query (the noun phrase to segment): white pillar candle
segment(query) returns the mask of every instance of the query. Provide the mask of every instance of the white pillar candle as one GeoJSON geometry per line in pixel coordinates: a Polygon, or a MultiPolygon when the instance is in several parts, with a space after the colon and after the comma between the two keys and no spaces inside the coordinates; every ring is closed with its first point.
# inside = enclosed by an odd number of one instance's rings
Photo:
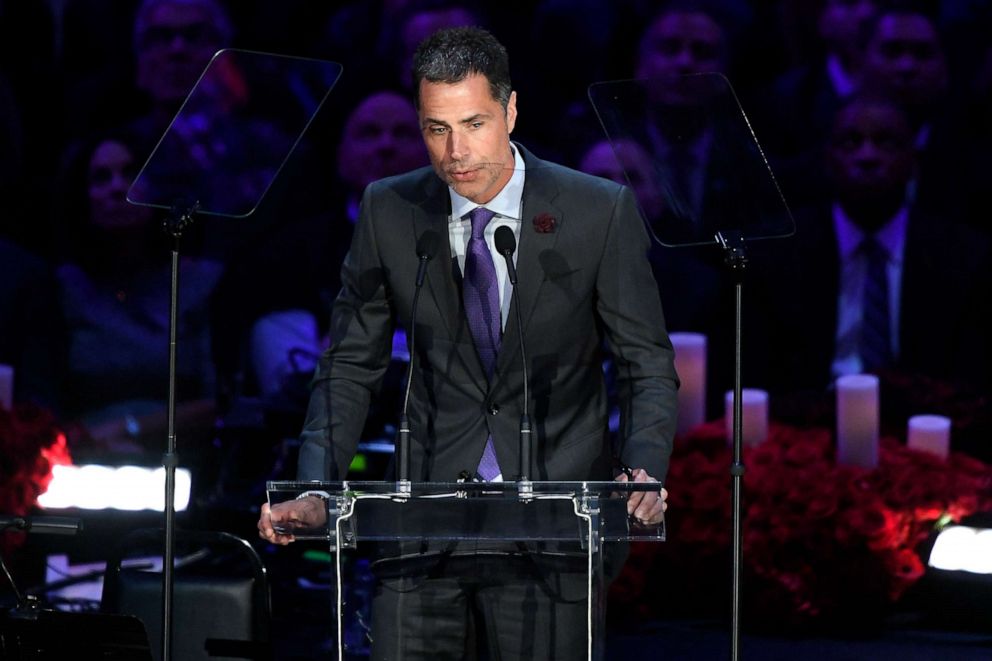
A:
{"type": "MultiPolygon", "coordinates": [[[[768,435],[768,392],[761,389],[743,388],[741,401],[742,410],[741,414],[742,428],[742,445],[749,446],[757,446],[766,440],[768,435]]],[[[734,391],[726,391],[725,398],[725,414],[726,436],[729,445],[733,443],[733,419],[734,391]]]]}
{"type": "Polygon", "coordinates": [[[0,407],[9,410],[12,408],[13,400],[14,374],[14,369],[11,365],[0,364],[0,407]]]}
{"type": "Polygon", "coordinates": [[[869,469],[877,468],[878,460],[879,418],[879,381],[876,376],[868,374],[856,374],[839,377],[836,382],[836,412],[837,462],[842,465],[857,466],[869,469]]]}
{"type": "Polygon", "coordinates": [[[951,420],[947,417],[938,415],[917,415],[910,418],[908,422],[907,441],[907,447],[930,452],[945,459],[949,456],[950,445],[951,420]]]}
{"type": "Polygon", "coordinates": [[[675,353],[675,367],[681,383],[678,393],[678,434],[683,435],[692,428],[706,421],[705,403],[706,399],[706,355],[707,343],[705,334],[684,332],[676,332],[670,334],[675,353]]]}

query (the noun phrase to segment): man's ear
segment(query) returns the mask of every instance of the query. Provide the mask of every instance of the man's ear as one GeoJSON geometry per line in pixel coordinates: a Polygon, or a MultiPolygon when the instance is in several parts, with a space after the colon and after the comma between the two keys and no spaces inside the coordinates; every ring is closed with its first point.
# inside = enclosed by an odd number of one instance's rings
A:
{"type": "Polygon", "coordinates": [[[512,91],[508,101],[506,110],[507,132],[511,134],[514,128],[517,115],[516,102],[516,92],[512,91]]]}

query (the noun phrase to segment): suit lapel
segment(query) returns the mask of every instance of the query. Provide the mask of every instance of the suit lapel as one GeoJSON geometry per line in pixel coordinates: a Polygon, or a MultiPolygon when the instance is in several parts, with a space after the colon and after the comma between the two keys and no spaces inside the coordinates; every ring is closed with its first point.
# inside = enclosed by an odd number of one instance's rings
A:
{"type": "MultiPolygon", "coordinates": [[[[428,230],[438,233],[439,243],[438,255],[428,263],[425,285],[430,291],[468,372],[475,376],[483,393],[488,389],[486,378],[465,321],[460,289],[456,277],[457,267],[454,263],[450,247],[448,224],[450,213],[450,198],[446,185],[433,175],[424,186],[424,199],[414,208],[414,225],[417,238],[428,230]]],[[[523,195],[521,226],[516,265],[519,282],[512,295],[520,297],[520,308],[525,332],[545,277],[540,258],[545,251],[553,250],[565,223],[564,212],[553,203],[558,194],[558,187],[549,165],[518,146],[522,150],[527,168],[523,195]],[[556,219],[553,230],[548,233],[535,230],[534,218],[545,213],[556,219]]],[[[506,365],[518,360],[519,334],[517,328],[517,303],[512,301],[493,380],[498,380],[506,365]]]]}
{"type": "Polygon", "coordinates": [[[467,372],[473,376],[482,392],[487,390],[486,377],[465,320],[460,288],[456,277],[457,268],[451,250],[448,226],[450,214],[450,196],[446,186],[436,175],[431,175],[424,188],[425,195],[422,201],[415,207],[414,216],[415,233],[418,238],[426,231],[435,231],[438,236],[438,252],[428,265],[425,280],[425,288],[429,290],[436,304],[450,337],[454,338],[454,346],[467,372]]]}
{"type": "MultiPolygon", "coordinates": [[[[522,318],[522,326],[525,333],[544,280],[544,271],[541,264],[542,254],[553,249],[565,224],[564,212],[553,203],[558,194],[558,187],[548,163],[534,157],[518,145],[524,155],[526,167],[521,224],[516,263],[518,282],[512,295],[519,298],[519,307],[522,318]],[[551,232],[541,232],[536,229],[534,219],[543,214],[548,214],[556,220],[551,232]]],[[[517,301],[512,301],[504,333],[496,369],[497,378],[513,361],[518,361],[519,336],[517,321],[517,301]]]]}

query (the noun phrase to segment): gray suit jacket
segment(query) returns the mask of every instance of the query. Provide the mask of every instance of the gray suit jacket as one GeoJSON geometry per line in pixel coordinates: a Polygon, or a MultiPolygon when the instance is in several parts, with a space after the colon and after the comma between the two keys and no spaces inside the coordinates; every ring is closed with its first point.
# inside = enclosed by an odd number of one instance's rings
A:
{"type": "MultiPolygon", "coordinates": [[[[522,224],[517,254],[518,284],[512,296],[519,296],[528,361],[534,456],[530,476],[539,480],[612,479],[606,388],[602,366],[606,348],[614,357],[621,408],[620,461],[664,480],[676,426],[678,384],[656,284],[647,259],[649,240],[629,189],[541,160],[522,150],[526,165],[522,224]],[[538,232],[531,220],[544,212],[556,218],[553,232],[538,232]]],[[[365,192],[352,246],[342,268],[342,288],[332,312],[331,341],[316,370],[299,459],[298,476],[301,480],[342,480],[355,452],[371,398],[376,394],[389,362],[394,324],[402,324],[408,335],[418,261],[415,245],[426,231],[436,232],[438,251],[429,264],[417,310],[412,387],[408,410],[411,432],[411,479],[418,481],[454,481],[462,470],[474,473],[490,433],[505,479],[519,475],[519,426],[524,393],[515,304],[510,309],[495,373],[488,380],[478,357],[462,305],[459,270],[448,243],[449,192],[429,167],[371,184],[365,192]]]]}

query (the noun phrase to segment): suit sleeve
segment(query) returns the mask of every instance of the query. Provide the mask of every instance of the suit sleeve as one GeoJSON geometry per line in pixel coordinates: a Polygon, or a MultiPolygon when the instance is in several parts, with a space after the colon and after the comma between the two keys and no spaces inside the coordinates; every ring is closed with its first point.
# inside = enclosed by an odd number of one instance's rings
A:
{"type": "Polygon", "coordinates": [[[674,366],[674,351],[666,330],[658,288],[647,257],[650,241],[630,189],[623,186],[617,195],[597,279],[597,311],[604,325],[607,343],[613,355],[617,373],[617,388],[620,410],[620,459],[627,466],[644,469],[662,482],[666,476],[676,429],[678,380],[674,366]]]}
{"type": "Polygon", "coordinates": [[[311,394],[301,439],[297,476],[299,480],[338,480],[344,478],[356,450],[372,398],[378,391],[389,364],[394,320],[390,293],[376,237],[374,202],[376,183],[366,189],[352,243],[341,269],[342,288],[335,301],[331,316],[329,346],[321,356],[311,384],[311,394]]]}

